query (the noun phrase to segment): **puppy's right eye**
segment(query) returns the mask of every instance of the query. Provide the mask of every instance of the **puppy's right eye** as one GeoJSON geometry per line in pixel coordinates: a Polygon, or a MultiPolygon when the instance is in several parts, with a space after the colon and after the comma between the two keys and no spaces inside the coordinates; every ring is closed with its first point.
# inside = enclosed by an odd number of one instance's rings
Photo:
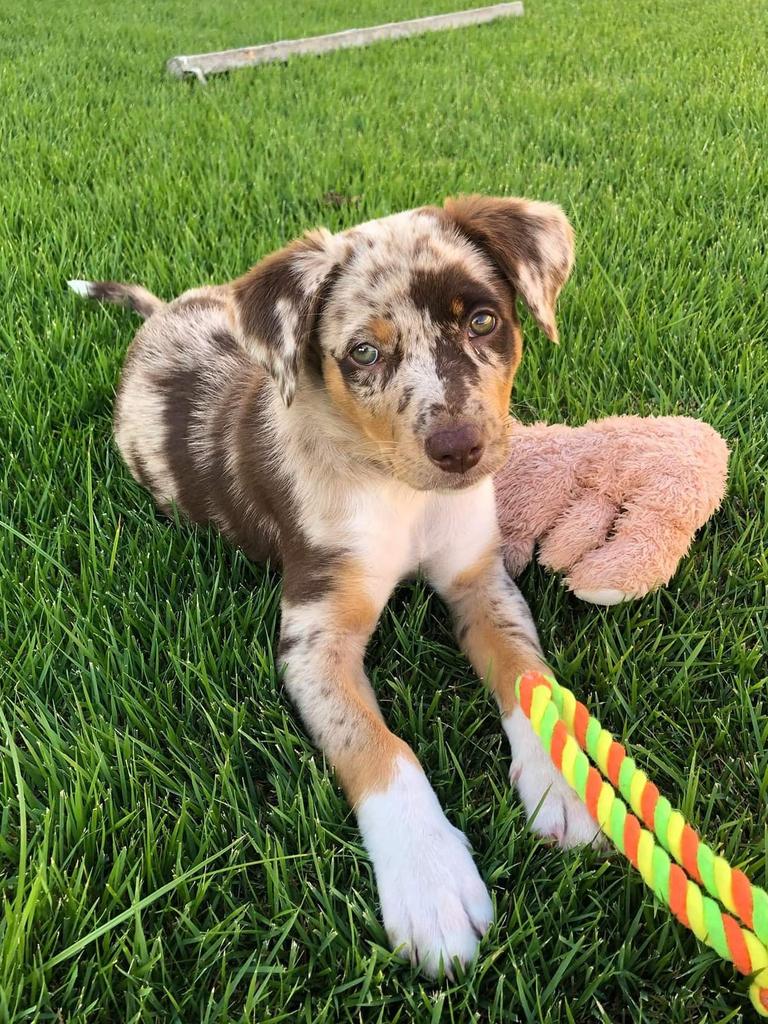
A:
{"type": "Polygon", "coordinates": [[[364,366],[371,366],[376,363],[379,358],[379,350],[372,345],[367,343],[361,343],[353,348],[350,353],[350,358],[359,365],[364,366]]]}

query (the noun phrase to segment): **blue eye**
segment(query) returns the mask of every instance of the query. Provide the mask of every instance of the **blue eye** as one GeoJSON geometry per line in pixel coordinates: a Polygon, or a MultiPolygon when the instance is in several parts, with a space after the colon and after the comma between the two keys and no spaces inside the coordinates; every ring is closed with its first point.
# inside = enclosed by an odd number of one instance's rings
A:
{"type": "Polygon", "coordinates": [[[353,348],[349,355],[358,365],[365,366],[372,366],[378,361],[380,353],[374,346],[366,343],[361,343],[353,348]]]}

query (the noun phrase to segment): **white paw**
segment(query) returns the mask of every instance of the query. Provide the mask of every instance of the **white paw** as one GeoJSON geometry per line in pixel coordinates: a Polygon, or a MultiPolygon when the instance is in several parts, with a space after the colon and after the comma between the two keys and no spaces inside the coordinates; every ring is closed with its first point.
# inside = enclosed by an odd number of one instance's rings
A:
{"type": "Polygon", "coordinates": [[[589,813],[586,807],[555,767],[533,730],[528,719],[519,707],[502,722],[512,750],[512,764],[509,778],[516,788],[530,821],[531,829],[543,837],[553,840],[563,848],[591,844],[601,849],[607,846],[596,822],[589,813]]]}
{"type": "Polygon", "coordinates": [[[433,978],[442,970],[452,979],[454,958],[463,966],[473,959],[480,940],[492,922],[492,906],[485,886],[472,859],[466,837],[449,823],[421,769],[410,761],[399,759],[395,776],[387,790],[367,797],[358,807],[358,819],[365,844],[373,863],[380,897],[383,922],[393,948],[433,978]]]}

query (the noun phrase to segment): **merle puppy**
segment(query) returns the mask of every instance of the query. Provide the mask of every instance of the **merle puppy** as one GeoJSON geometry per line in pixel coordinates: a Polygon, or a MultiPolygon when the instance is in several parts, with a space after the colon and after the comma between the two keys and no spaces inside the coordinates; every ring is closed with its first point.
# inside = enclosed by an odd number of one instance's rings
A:
{"type": "Polygon", "coordinates": [[[387,728],[364,670],[364,650],[392,590],[402,578],[419,571],[450,605],[460,647],[497,698],[512,753],[512,779],[537,831],[566,846],[594,839],[597,825],[552,766],[514,700],[514,680],[526,670],[545,668],[536,630],[524,600],[504,569],[494,508],[493,475],[505,461],[512,424],[508,403],[522,348],[516,300],[522,299],[545,334],[556,340],[555,302],[572,266],[574,236],[560,208],[540,202],[474,196],[389,216],[334,235],[318,229],[269,256],[232,284],[195,289],[166,304],[139,286],[71,281],[78,293],[130,306],[146,319],[128,351],[116,402],[114,433],[129,470],[165,511],[175,504],[194,522],[212,523],[254,559],[281,562],[284,580],[279,655],[287,689],[314,741],[324,750],[356,812],[378,884],[383,918],[391,942],[432,974],[471,959],[492,918],[491,903],[462,834],[448,822],[414,752],[387,728]]]}

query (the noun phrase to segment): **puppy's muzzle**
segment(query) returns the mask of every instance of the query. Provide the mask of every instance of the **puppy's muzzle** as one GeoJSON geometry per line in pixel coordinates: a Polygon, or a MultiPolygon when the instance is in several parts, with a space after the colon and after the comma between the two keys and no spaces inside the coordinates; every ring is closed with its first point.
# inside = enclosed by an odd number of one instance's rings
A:
{"type": "Polygon", "coordinates": [[[482,435],[478,427],[470,423],[463,423],[458,425],[437,430],[428,436],[425,442],[425,450],[431,461],[446,473],[463,473],[474,467],[480,461],[485,447],[482,435]]]}

